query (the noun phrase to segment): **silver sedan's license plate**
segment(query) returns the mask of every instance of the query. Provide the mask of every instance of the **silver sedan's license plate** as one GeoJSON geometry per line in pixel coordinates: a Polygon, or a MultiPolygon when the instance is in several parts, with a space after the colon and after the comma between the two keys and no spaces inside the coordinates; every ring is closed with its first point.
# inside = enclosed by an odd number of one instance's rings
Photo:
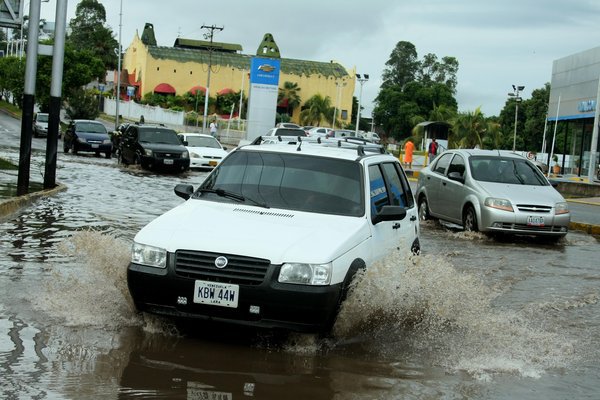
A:
{"type": "Polygon", "coordinates": [[[206,304],[226,307],[237,308],[239,295],[239,285],[219,283],[206,281],[196,280],[195,284],[193,300],[196,303],[206,304]]]}
{"type": "Polygon", "coordinates": [[[543,226],[545,225],[543,216],[528,216],[527,221],[527,225],[530,226],[543,226]]]}
{"type": "Polygon", "coordinates": [[[172,165],[173,164],[173,160],[171,159],[164,159],[163,162],[164,160],[164,164],[168,165],[172,165]]]}

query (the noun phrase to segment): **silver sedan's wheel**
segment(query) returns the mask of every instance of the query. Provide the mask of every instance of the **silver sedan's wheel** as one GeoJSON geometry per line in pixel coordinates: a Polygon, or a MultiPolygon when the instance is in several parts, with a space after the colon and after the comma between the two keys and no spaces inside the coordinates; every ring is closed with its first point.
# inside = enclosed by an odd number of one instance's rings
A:
{"type": "Polygon", "coordinates": [[[471,231],[476,232],[478,231],[478,227],[477,218],[475,210],[472,206],[468,206],[464,213],[463,218],[463,226],[465,231],[471,231]]]}
{"type": "Polygon", "coordinates": [[[423,198],[420,199],[418,213],[419,211],[419,219],[423,221],[430,219],[430,217],[427,200],[424,196],[423,198]]]}

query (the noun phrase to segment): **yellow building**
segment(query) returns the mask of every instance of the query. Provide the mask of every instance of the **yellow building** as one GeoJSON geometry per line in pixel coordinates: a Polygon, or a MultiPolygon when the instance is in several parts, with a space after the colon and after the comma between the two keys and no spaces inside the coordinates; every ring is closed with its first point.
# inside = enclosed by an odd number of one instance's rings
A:
{"type": "MultiPolygon", "coordinates": [[[[135,88],[133,97],[139,99],[149,92],[183,95],[187,92],[203,95],[207,82],[209,65],[211,65],[209,95],[213,97],[218,94],[243,91],[248,97],[250,61],[254,55],[241,54],[241,45],[177,38],[173,47],[157,46],[152,24],[146,23],[141,39],[137,32],[124,55],[121,78],[122,93],[127,93],[126,86],[135,88]]],[[[280,58],[281,66],[279,85],[281,89],[285,82],[296,83],[299,88],[300,106],[293,110],[292,121],[299,123],[300,110],[305,101],[316,94],[330,98],[332,107],[337,105],[337,122],[345,125],[351,123],[352,102],[355,86],[355,69],[348,70],[337,62],[320,62],[281,58],[278,52],[267,52],[263,41],[259,46],[256,56],[280,58]]],[[[332,121],[321,121],[322,126],[330,126],[332,121]]],[[[264,39],[273,37],[268,33],[264,39]]]]}

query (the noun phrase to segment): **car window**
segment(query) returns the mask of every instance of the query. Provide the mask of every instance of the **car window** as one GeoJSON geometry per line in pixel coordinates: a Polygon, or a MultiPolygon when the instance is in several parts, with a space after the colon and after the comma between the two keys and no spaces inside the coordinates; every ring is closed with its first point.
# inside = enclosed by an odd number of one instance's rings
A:
{"type": "Polygon", "coordinates": [[[36,121],[41,122],[48,122],[48,114],[37,114],[36,119],[36,121]]]}
{"type": "Polygon", "coordinates": [[[99,133],[107,133],[107,131],[104,125],[100,123],[90,123],[84,122],[86,123],[77,123],[76,128],[77,132],[99,133]]]}
{"type": "Polygon", "coordinates": [[[383,163],[382,165],[383,173],[390,188],[391,201],[391,205],[406,207],[410,205],[407,199],[407,194],[401,180],[400,176],[400,172],[396,164],[391,162],[389,163],[383,163]]]}
{"type": "Polygon", "coordinates": [[[447,173],[449,175],[450,173],[455,172],[459,173],[461,177],[464,177],[465,167],[465,162],[464,158],[460,155],[456,154],[452,160],[449,166],[447,173]]]}
{"type": "Polygon", "coordinates": [[[300,129],[288,128],[278,128],[275,133],[276,136],[306,136],[306,132],[300,129]]]}
{"type": "MultiPolygon", "coordinates": [[[[223,189],[266,204],[270,207],[329,214],[353,216],[364,216],[364,200],[360,165],[354,161],[325,158],[319,158],[293,154],[266,153],[260,152],[238,151],[233,153],[208,176],[200,189],[223,189]]],[[[211,201],[231,201],[226,198],[204,193],[200,190],[199,195],[211,201]]]]}
{"type": "Polygon", "coordinates": [[[479,181],[513,184],[540,186],[547,186],[549,183],[536,166],[524,159],[517,159],[509,157],[500,157],[474,156],[469,159],[469,162],[473,178],[479,181]]]}
{"type": "Polygon", "coordinates": [[[439,157],[435,163],[433,167],[433,171],[440,174],[444,174],[450,162],[453,155],[452,153],[446,153],[439,157]]]}
{"type": "Polygon", "coordinates": [[[188,136],[184,139],[188,141],[188,146],[193,147],[198,147],[217,148],[221,148],[218,141],[214,137],[192,136],[188,136]]]}
{"type": "Polygon", "coordinates": [[[140,130],[139,135],[139,142],[157,143],[170,144],[175,144],[180,145],[181,143],[175,131],[166,129],[153,129],[144,129],[140,130]]]}
{"type": "Polygon", "coordinates": [[[373,216],[377,215],[385,205],[390,205],[389,197],[387,191],[384,179],[381,171],[378,165],[373,165],[369,167],[370,194],[371,214],[373,216]]]}

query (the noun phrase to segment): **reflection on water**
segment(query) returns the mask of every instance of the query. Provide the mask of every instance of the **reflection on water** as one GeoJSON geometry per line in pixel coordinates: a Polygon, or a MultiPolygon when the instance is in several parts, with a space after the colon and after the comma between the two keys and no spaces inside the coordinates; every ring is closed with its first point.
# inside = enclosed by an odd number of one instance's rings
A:
{"type": "Polygon", "coordinates": [[[126,274],[131,238],[146,223],[182,201],[172,193],[174,185],[183,181],[198,185],[206,174],[164,175],[117,167],[109,160],[86,158],[79,162],[74,156],[64,159],[58,176],[70,189],[41,201],[1,224],[0,283],[0,369],[2,398],[155,398],[184,399],[211,398],[234,399],[250,397],[267,399],[494,398],[564,398],[573,391],[589,396],[600,391],[597,375],[600,321],[598,306],[600,273],[594,259],[600,246],[591,237],[571,232],[564,243],[555,246],[523,242],[498,242],[478,234],[451,232],[429,223],[422,225],[422,257],[393,254],[360,276],[342,309],[333,336],[281,335],[199,323],[175,327],[171,321],[135,312],[127,291],[126,274]]]}

